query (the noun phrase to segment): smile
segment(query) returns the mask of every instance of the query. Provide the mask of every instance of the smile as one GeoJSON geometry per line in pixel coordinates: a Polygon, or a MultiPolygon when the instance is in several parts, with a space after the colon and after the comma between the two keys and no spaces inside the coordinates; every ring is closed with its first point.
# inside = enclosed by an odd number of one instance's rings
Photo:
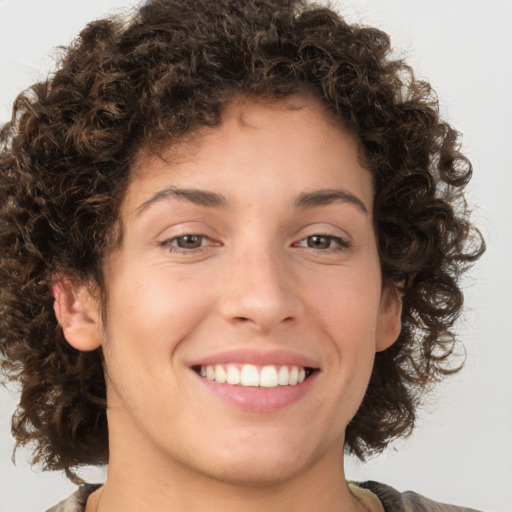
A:
{"type": "Polygon", "coordinates": [[[222,384],[247,387],[254,387],[273,388],[283,386],[295,386],[302,383],[305,379],[309,377],[314,370],[310,368],[300,366],[274,365],[257,366],[252,364],[217,364],[213,365],[201,365],[197,370],[200,376],[206,379],[222,384]]]}

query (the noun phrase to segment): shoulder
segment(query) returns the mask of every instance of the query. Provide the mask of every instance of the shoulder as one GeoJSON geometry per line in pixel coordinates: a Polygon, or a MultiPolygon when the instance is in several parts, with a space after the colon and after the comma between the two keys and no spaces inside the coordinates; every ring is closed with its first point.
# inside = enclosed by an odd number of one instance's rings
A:
{"type": "Polygon", "coordinates": [[[47,512],[84,512],[88,497],[97,489],[102,485],[99,484],[84,484],[79,487],[78,490],[69,497],[46,511],[47,512]]]}
{"type": "Polygon", "coordinates": [[[479,512],[474,509],[450,505],[437,502],[431,500],[411,491],[401,493],[388,485],[377,482],[369,481],[360,483],[355,484],[374,493],[379,498],[386,512],[479,512]]]}

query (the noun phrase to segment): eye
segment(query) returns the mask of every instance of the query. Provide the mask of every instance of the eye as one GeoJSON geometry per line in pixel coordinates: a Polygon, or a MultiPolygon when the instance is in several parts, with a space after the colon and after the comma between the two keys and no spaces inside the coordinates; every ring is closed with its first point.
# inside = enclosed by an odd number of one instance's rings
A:
{"type": "Polygon", "coordinates": [[[342,238],[338,236],[331,235],[325,234],[314,234],[303,239],[298,242],[297,246],[301,247],[305,247],[317,250],[324,251],[333,251],[342,250],[346,249],[350,247],[350,243],[342,238]]]}
{"type": "Polygon", "coordinates": [[[326,249],[330,248],[333,241],[332,237],[321,235],[314,235],[307,238],[306,241],[308,247],[318,249],[326,249]]]}
{"type": "Polygon", "coordinates": [[[161,242],[161,244],[167,251],[186,254],[205,250],[210,246],[215,244],[208,236],[199,234],[190,233],[182,235],[161,242]]]}
{"type": "Polygon", "coordinates": [[[190,234],[177,237],[171,240],[170,243],[180,248],[185,249],[196,249],[202,246],[203,242],[206,237],[202,235],[190,234]]]}

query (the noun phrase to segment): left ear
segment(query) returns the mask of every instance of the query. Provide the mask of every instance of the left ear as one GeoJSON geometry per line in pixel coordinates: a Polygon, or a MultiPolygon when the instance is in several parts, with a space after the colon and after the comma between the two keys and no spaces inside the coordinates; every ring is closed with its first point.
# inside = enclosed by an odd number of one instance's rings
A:
{"type": "Polygon", "coordinates": [[[390,347],[398,339],[401,329],[402,298],[400,293],[393,285],[388,285],[382,290],[381,302],[377,324],[375,344],[376,352],[382,351],[390,347]]]}

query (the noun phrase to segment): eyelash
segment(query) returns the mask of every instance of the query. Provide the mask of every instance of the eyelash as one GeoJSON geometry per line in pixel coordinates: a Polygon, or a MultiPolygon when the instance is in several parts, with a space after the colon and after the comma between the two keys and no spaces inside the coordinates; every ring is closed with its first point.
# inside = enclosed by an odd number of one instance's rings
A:
{"type": "Polygon", "coordinates": [[[213,240],[206,235],[194,233],[185,233],[187,234],[180,235],[167,240],[163,241],[160,245],[170,252],[174,253],[185,254],[194,254],[198,252],[204,251],[204,246],[202,245],[196,248],[189,249],[180,247],[173,245],[173,242],[183,239],[187,237],[194,237],[201,238],[201,242],[210,240],[211,241],[213,240]]]}
{"type": "Polygon", "coordinates": [[[352,246],[351,242],[341,237],[327,233],[315,233],[300,240],[299,243],[306,242],[307,244],[307,240],[316,237],[321,238],[325,238],[329,240],[329,247],[324,249],[319,249],[312,247],[307,246],[307,247],[300,245],[295,245],[298,247],[302,247],[315,250],[324,253],[335,253],[347,251],[352,246]],[[333,242],[338,246],[336,247],[330,247],[333,242]]]}
{"type": "MultiPolygon", "coordinates": [[[[347,240],[341,237],[326,233],[315,233],[302,239],[293,245],[295,247],[300,247],[324,253],[337,253],[346,251],[351,248],[352,244],[347,240]],[[303,242],[306,242],[315,237],[328,239],[330,246],[324,249],[319,249],[314,247],[299,245],[303,242]],[[331,247],[333,241],[338,247],[331,247]]],[[[195,254],[205,250],[205,246],[201,245],[196,248],[189,249],[173,245],[173,242],[176,242],[187,237],[196,237],[201,239],[201,244],[204,241],[208,241],[212,242],[212,239],[206,235],[194,233],[188,233],[163,241],[160,245],[168,251],[172,253],[187,254],[195,254]]],[[[221,245],[217,243],[216,245],[221,245]]]]}

